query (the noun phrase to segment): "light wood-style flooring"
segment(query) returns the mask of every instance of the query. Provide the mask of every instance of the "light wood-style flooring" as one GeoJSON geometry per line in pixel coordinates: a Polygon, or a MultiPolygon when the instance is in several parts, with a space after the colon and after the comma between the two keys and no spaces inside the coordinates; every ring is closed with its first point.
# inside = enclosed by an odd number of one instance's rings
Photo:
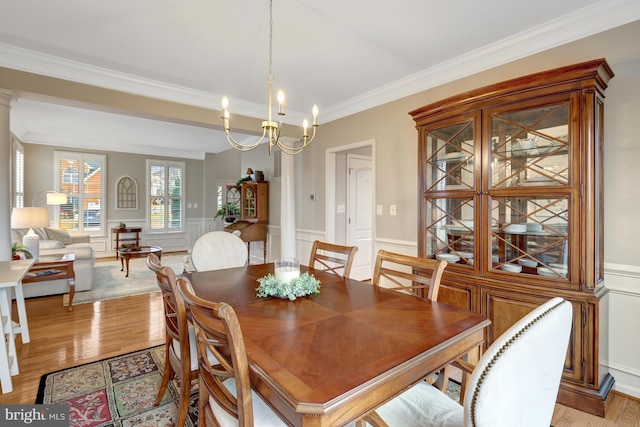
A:
{"type": "MultiPolygon", "coordinates": [[[[148,294],[74,306],[74,310],[69,312],[61,305],[62,297],[57,296],[29,299],[27,305],[31,342],[23,345],[19,334],[16,341],[19,360],[20,375],[13,377],[13,392],[0,395],[0,404],[30,404],[35,402],[40,379],[43,374],[164,343],[164,320],[162,303],[159,292],[148,294]]],[[[640,427],[640,400],[635,399],[616,393],[606,418],[600,418],[557,404],[552,424],[556,427],[640,427]]]]}

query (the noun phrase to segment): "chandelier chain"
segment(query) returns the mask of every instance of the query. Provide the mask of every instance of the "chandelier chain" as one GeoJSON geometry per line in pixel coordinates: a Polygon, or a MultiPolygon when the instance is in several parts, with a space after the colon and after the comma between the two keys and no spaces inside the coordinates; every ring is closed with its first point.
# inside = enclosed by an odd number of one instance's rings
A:
{"type": "Polygon", "coordinates": [[[298,154],[314,140],[318,126],[317,120],[318,114],[318,107],[314,104],[312,110],[313,121],[311,124],[311,136],[308,131],[309,123],[306,117],[303,122],[303,132],[302,139],[292,145],[287,145],[284,141],[280,139],[280,133],[283,123],[283,119],[285,115],[284,109],[285,103],[284,92],[279,91],[277,97],[277,115],[279,118],[279,122],[274,121],[272,115],[272,97],[273,83],[275,79],[272,68],[273,44],[273,0],[269,0],[269,32],[268,73],[267,77],[268,85],[268,113],[267,120],[262,122],[262,135],[259,139],[252,143],[245,143],[235,140],[230,133],[229,100],[226,94],[222,100],[222,115],[221,117],[228,141],[236,149],[242,151],[249,151],[254,149],[260,145],[264,141],[268,143],[268,151],[270,155],[276,146],[283,152],[290,154],[298,154]]]}
{"type": "Polygon", "coordinates": [[[275,80],[272,71],[272,63],[273,41],[273,19],[272,4],[272,0],[270,0],[269,5],[269,15],[270,19],[269,24],[269,46],[268,69],[268,73],[267,80],[271,82],[275,80]]]}

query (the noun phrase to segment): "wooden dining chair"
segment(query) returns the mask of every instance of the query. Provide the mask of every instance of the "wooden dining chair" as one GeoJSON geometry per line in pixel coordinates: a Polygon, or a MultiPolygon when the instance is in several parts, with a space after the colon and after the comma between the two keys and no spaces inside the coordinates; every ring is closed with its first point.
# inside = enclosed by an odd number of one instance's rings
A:
{"type": "Polygon", "coordinates": [[[447,265],[446,261],[416,257],[382,250],[377,254],[372,281],[373,285],[380,286],[390,289],[419,296],[433,301],[437,301],[441,277],[447,265]]]}
{"type": "Polygon", "coordinates": [[[286,425],[251,388],[249,377],[249,368],[243,335],[235,312],[231,306],[225,303],[215,303],[200,298],[195,295],[188,278],[181,276],[177,280],[180,293],[191,315],[196,333],[199,374],[199,427],[209,426],[222,427],[232,426],[237,427],[249,427],[256,426],[273,427],[286,425]],[[210,353],[218,360],[217,364],[211,363],[210,353]]]}
{"type": "Polygon", "coordinates": [[[178,415],[175,426],[183,426],[187,418],[191,391],[191,382],[198,378],[197,361],[197,356],[194,330],[188,321],[186,307],[177,291],[175,274],[172,268],[162,266],[157,255],[152,253],[147,258],[147,266],[155,273],[162,295],[165,317],[165,360],[162,381],[157,397],[153,405],[158,406],[166,393],[169,382],[177,376],[179,384],[179,394],[178,415]]]}
{"type": "MultiPolygon", "coordinates": [[[[382,250],[377,254],[372,281],[373,285],[384,287],[388,289],[415,295],[433,301],[437,301],[442,275],[447,265],[446,261],[416,257],[382,250]]],[[[446,365],[441,369],[427,376],[427,381],[434,384],[444,391],[447,387],[451,371],[450,366],[446,365]]]]}
{"type": "Polygon", "coordinates": [[[561,298],[553,298],[530,312],[495,340],[481,358],[470,374],[470,382],[462,406],[434,387],[422,381],[380,407],[364,418],[367,423],[376,427],[390,426],[409,427],[413,426],[428,427],[433,426],[456,427],[470,426],[481,427],[527,427],[550,426],[564,366],[572,325],[573,311],[571,303],[561,298]]]}
{"type": "Polygon", "coordinates": [[[324,242],[316,240],[313,244],[310,255],[309,267],[335,274],[340,276],[349,277],[351,269],[358,247],[356,246],[346,246],[324,242]]]}

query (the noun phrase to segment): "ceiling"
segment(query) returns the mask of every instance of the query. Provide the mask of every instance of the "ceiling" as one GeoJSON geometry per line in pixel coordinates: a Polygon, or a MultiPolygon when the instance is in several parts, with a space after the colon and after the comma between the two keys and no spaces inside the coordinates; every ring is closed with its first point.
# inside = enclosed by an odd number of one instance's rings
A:
{"type": "MultiPolygon", "coordinates": [[[[320,108],[319,124],[325,123],[433,87],[640,19],[640,2],[633,0],[539,0],[535,2],[495,0],[463,0],[455,2],[420,0],[353,2],[341,0],[274,0],[273,69],[276,88],[284,88],[287,94],[287,122],[300,124],[315,102],[320,108]]],[[[237,114],[266,119],[268,56],[268,0],[223,1],[219,0],[112,0],[104,3],[81,0],[0,0],[0,66],[180,103],[218,110],[222,94],[231,97],[230,114],[237,114]]],[[[25,142],[82,148],[106,148],[117,151],[176,156],[175,147],[180,146],[180,157],[197,158],[230,148],[219,130],[132,116],[125,111],[106,112],[32,94],[22,94],[12,106],[10,130],[25,142]]]]}

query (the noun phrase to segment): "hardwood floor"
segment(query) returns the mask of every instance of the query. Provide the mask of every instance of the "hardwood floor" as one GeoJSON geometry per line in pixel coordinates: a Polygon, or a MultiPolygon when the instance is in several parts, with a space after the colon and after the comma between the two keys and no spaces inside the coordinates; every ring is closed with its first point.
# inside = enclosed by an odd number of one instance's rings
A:
{"type": "MultiPolygon", "coordinates": [[[[43,374],[164,343],[164,318],[161,298],[159,292],[75,306],[71,313],[61,305],[62,297],[58,296],[28,299],[26,303],[31,337],[31,343],[23,344],[19,335],[16,340],[19,362],[20,374],[12,377],[14,392],[0,395],[0,404],[20,403],[29,404],[35,402],[40,378],[43,374]]],[[[552,423],[553,427],[640,427],[640,400],[615,393],[609,414],[603,419],[557,404],[552,423]]]]}

